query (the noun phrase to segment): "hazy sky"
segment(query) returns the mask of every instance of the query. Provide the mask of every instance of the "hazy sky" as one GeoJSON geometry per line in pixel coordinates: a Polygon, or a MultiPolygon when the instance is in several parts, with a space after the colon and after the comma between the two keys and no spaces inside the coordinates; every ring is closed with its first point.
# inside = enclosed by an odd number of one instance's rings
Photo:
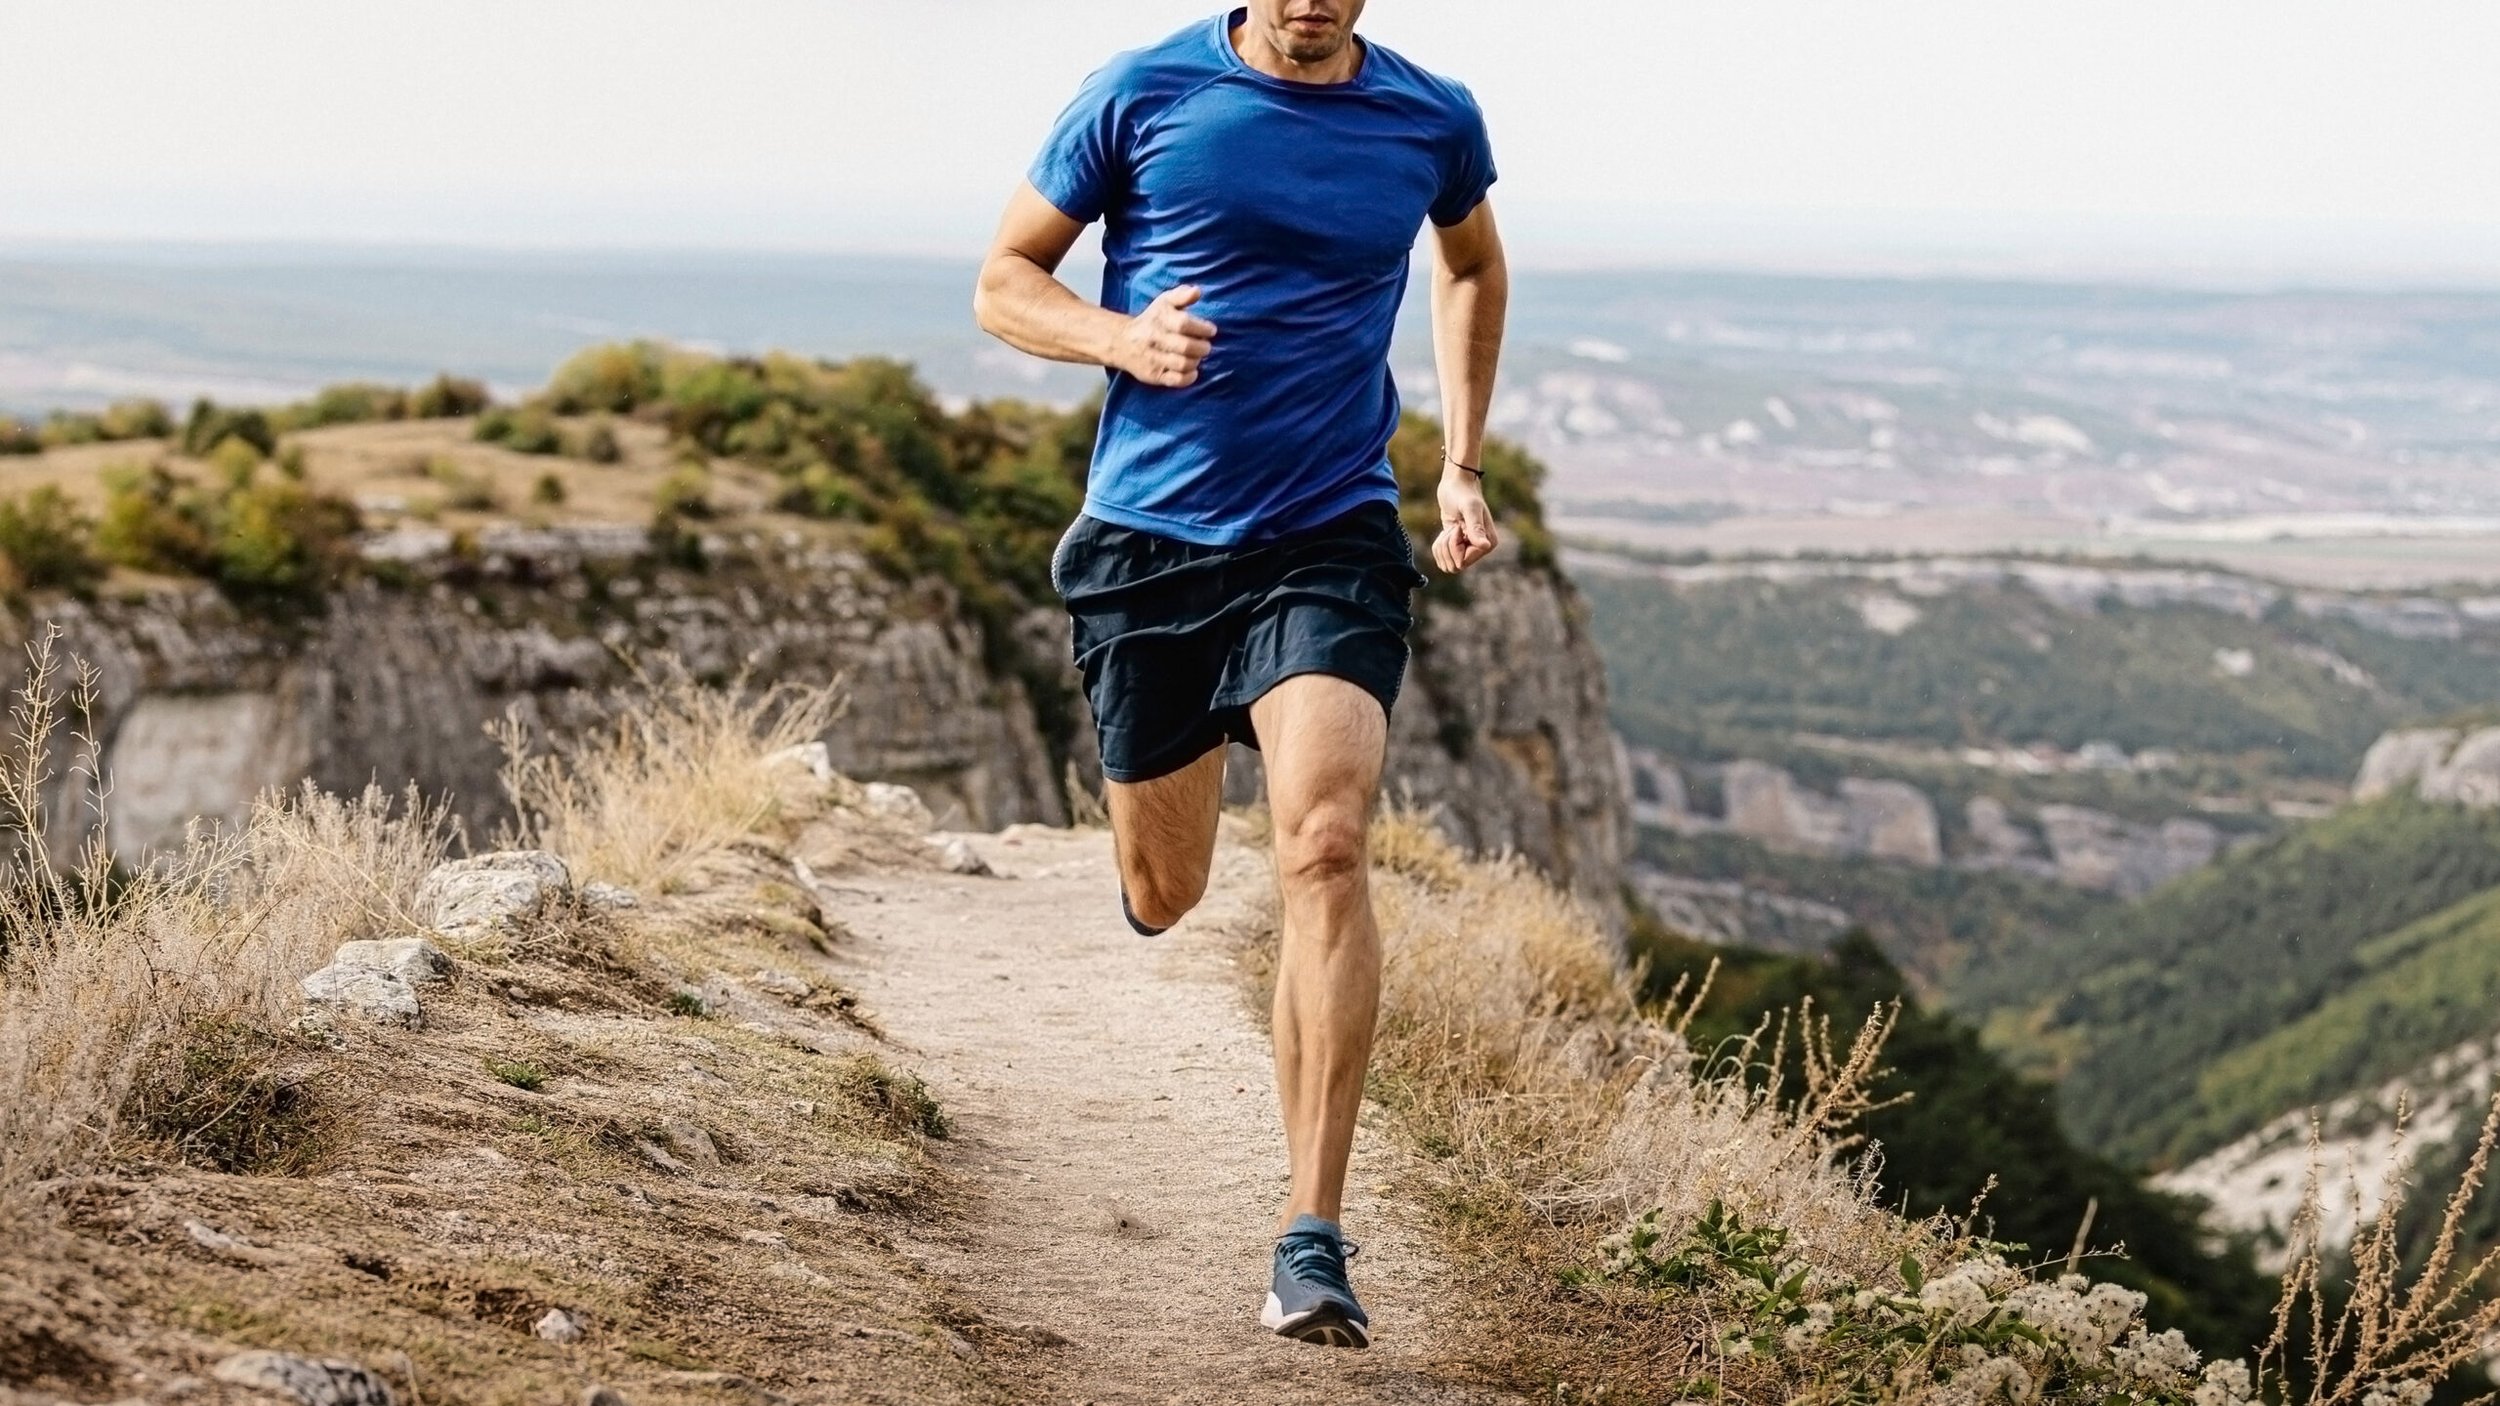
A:
{"type": "MultiPolygon", "coordinates": [[[[1472,84],[1489,112],[1504,178],[1495,195],[1522,257],[1866,266],[1921,264],[2500,279],[2500,2],[2457,0],[1372,0],[1365,33],[1472,84]]],[[[1216,0],[349,0],[0,0],[10,60],[0,103],[0,236],[863,248],[971,254],[1058,105],[1104,56],[1214,14],[1216,0]]]]}

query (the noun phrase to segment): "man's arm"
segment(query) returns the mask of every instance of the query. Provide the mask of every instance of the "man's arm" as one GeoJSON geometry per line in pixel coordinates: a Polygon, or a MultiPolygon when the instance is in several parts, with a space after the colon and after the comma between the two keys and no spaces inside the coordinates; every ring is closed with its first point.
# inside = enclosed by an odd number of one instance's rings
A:
{"type": "Polygon", "coordinates": [[[1013,195],[982,269],[974,297],[974,313],[979,327],[1024,352],[1051,360],[1105,366],[1157,387],[1178,388],[1194,384],[1218,328],[1185,310],[1198,300],[1199,289],[1186,285],[1168,290],[1134,318],[1085,301],[1054,275],[1084,227],[1057,208],[1027,183],[1013,195]]]}
{"type": "Polygon", "coordinates": [[[1499,540],[1478,476],[1455,466],[1480,467],[1484,433],[1506,320],[1509,285],[1507,265],[1489,200],[1455,226],[1435,226],[1435,266],[1432,291],[1432,320],[1447,452],[1437,496],[1443,528],[1431,551],[1435,561],[1445,572],[1462,572],[1493,551],[1499,540]]]}

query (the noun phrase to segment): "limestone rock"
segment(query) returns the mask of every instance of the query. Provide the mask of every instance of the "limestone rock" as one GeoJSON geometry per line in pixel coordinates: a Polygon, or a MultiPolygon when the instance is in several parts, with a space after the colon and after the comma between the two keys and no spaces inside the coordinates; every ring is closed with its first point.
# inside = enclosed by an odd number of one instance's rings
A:
{"type": "Polygon", "coordinates": [[[722,1160],[714,1141],[705,1129],[688,1119],[673,1117],[661,1121],[657,1130],[679,1158],[698,1167],[715,1168],[721,1165],[722,1160]]]}
{"type": "Polygon", "coordinates": [[[224,1358],[211,1372],[219,1381],[288,1396],[306,1406],[394,1406],[394,1395],[385,1380],[359,1364],[333,1359],[314,1359],[268,1351],[248,1351],[224,1358]]]}
{"type": "Polygon", "coordinates": [[[935,818],[917,792],[910,787],[891,783],[872,782],[864,787],[863,807],[871,814],[890,821],[915,833],[925,834],[935,826],[935,818]]]}
{"type": "Polygon", "coordinates": [[[437,867],[420,882],[413,902],[417,918],[439,931],[453,935],[486,931],[535,914],[569,887],[569,873],[562,859],[542,851],[504,851],[459,860],[437,867]]]}
{"type": "Polygon", "coordinates": [[[1852,852],[1927,867],[1940,865],[1943,855],[1939,822],[1931,800],[1914,786],[1899,781],[1846,778],[1839,783],[1840,798],[1844,806],[1847,843],[1852,852]]]}
{"type": "Polygon", "coordinates": [[[629,1406],[627,1399],[613,1388],[600,1384],[592,1384],[584,1389],[579,1406],[629,1406]]]}
{"type": "Polygon", "coordinates": [[[2158,825],[2137,824],[2096,810],[2070,805],[2041,806],[2038,815],[2059,879],[2075,886],[2133,898],[2212,861],[2221,849],[2221,834],[2203,821],[2175,817],[2158,825]]]}
{"type": "Polygon", "coordinates": [[[385,972],[412,986],[442,981],[453,971],[453,960],[431,942],[421,938],[410,938],[352,941],[342,945],[335,954],[334,965],[385,972]]]}
{"type": "Polygon", "coordinates": [[[785,768],[803,773],[822,783],[831,783],[838,776],[827,742],[817,740],[785,748],[765,757],[766,766],[785,768]]]}
{"type": "Polygon", "coordinates": [[[2380,736],[2366,752],[2352,790],[2356,801],[2370,801],[2410,785],[2417,787],[2440,769],[2462,734],[2450,727],[2396,730],[2380,736]]]}
{"type": "Polygon", "coordinates": [[[534,1334],[543,1340],[560,1344],[580,1342],[586,1334],[586,1325],[578,1315],[560,1308],[553,1308],[538,1320],[533,1327],[534,1334]]]}
{"type": "Polygon", "coordinates": [[[578,892],[582,902],[589,907],[614,911],[639,907],[639,895],[632,889],[600,881],[593,881],[582,886],[578,892]]]}
{"type": "Polygon", "coordinates": [[[316,1005],[336,1007],[369,1019],[414,1027],[422,1023],[422,1008],[414,988],[392,972],[363,967],[343,966],[333,963],[305,977],[300,984],[305,1000],[316,1005]]]}
{"type": "Polygon", "coordinates": [[[2450,753],[2443,767],[2423,781],[2421,793],[2425,798],[2481,809],[2500,807],[2500,727],[2481,729],[2467,736],[2450,753]]]}
{"type": "Polygon", "coordinates": [[[1824,796],[1803,786],[1786,770],[1760,761],[1742,760],[1728,764],[1723,773],[1727,829],[1776,845],[1827,854],[1863,855],[1932,867],[1943,859],[1940,827],[1932,802],[1914,786],[1896,781],[1844,778],[1835,796],[1824,796]]]}
{"type": "Polygon", "coordinates": [[[968,841],[958,835],[931,841],[936,848],[941,867],[950,873],[968,876],[993,876],[995,871],[973,848],[968,841]]]}

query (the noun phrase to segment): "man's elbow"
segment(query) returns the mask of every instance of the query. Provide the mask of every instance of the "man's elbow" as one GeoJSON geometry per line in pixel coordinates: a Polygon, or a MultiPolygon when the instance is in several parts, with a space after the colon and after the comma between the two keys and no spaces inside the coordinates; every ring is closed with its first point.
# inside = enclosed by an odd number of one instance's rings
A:
{"type": "Polygon", "coordinates": [[[984,263],[980,275],[976,280],[972,296],[972,311],[975,323],[983,332],[998,335],[998,291],[996,285],[995,259],[984,263]]]}

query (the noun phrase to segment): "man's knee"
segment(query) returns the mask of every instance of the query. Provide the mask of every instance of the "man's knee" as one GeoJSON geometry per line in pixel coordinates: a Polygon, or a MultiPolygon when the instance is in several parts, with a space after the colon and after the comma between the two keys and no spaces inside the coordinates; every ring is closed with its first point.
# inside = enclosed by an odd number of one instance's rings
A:
{"type": "Polygon", "coordinates": [[[1342,887],[1356,882],[1363,876],[1367,861],[1367,827],[1363,806],[1347,803],[1323,803],[1279,825],[1276,837],[1280,869],[1287,884],[1303,887],[1342,887]]]}
{"type": "Polygon", "coordinates": [[[1204,896],[1210,880],[1206,866],[1165,865],[1152,867],[1136,864],[1124,877],[1128,905],[1134,917],[1150,927],[1169,928],[1188,915],[1204,896]]]}

